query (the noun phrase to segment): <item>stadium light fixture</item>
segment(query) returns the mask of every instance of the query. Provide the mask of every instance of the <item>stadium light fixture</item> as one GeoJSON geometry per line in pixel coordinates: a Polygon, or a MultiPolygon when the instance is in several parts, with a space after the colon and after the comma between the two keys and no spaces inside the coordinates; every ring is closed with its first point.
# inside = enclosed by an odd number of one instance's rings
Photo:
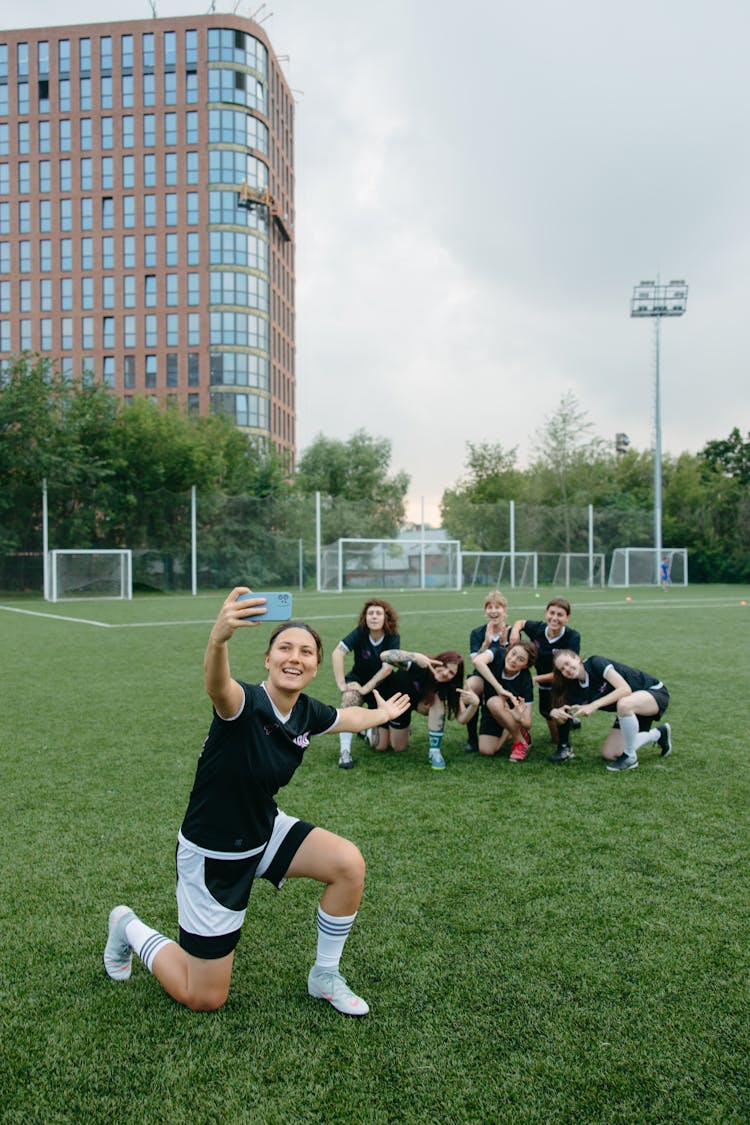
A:
{"type": "Polygon", "coordinates": [[[655,438],[654,461],[654,525],[655,575],[657,586],[660,581],[660,568],[662,556],[662,464],[661,419],[660,356],[660,325],[662,317],[681,317],[686,311],[688,287],[684,280],[673,280],[666,284],[661,284],[657,281],[642,281],[634,287],[630,313],[631,317],[646,317],[654,319],[655,329],[655,438]]]}

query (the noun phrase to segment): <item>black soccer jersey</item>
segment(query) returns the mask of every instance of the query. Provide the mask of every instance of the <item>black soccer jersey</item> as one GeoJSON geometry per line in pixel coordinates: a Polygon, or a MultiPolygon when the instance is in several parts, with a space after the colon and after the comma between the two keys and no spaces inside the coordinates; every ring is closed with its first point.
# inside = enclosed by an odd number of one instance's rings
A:
{"type": "MultiPolygon", "coordinates": [[[[470,655],[474,656],[481,651],[485,640],[487,628],[487,621],[484,624],[471,630],[470,635],[469,647],[470,655]]],[[[494,638],[495,643],[500,641],[505,631],[503,628],[503,632],[494,638]]]]}
{"type": "Polygon", "coordinates": [[[382,652],[400,648],[400,634],[384,635],[380,643],[374,644],[367,630],[358,626],[339,643],[354,655],[354,664],[351,672],[346,675],[345,680],[362,684],[366,683],[382,669],[383,665],[380,658],[382,652]]]}
{"type": "MultiPolygon", "coordinates": [[[[605,671],[611,667],[624,679],[632,691],[647,690],[661,685],[661,681],[645,672],[599,655],[592,655],[583,661],[587,679],[583,682],[578,680],[566,682],[568,702],[579,704],[593,702],[614,690],[613,686],[605,679],[605,671]]],[[[612,703],[600,709],[606,711],[616,711],[617,703],[612,703]]]]}
{"type": "MultiPolygon", "coordinates": [[[[566,626],[558,637],[550,638],[547,633],[547,626],[545,621],[526,620],[523,625],[522,630],[535,646],[537,651],[536,668],[537,674],[545,674],[553,671],[553,658],[560,650],[570,650],[576,653],[580,653],[580,636],[578,632],[566,626]]],[[[543,688],[548,685],[539,685],[543,688]]]]}
{"type": "MultiPolygon", "coordinates": [[[[492,673],[504,689],[528,703],[533,702],[533,683],[530,669],[524,669],[512,676],[506,675],[504,671],[505,656],[509,647],[493,644],[489,650],[493,655],[489,665],[492,673]]],[[[489,695],[496,694],[491,684],[485,683],[489,695]]]]}
{"type": "Polygon", "coordinates": [[[197,846],[219,852],[245,852],[262,845],[269,839],[277,808],[274,796],[291,778],[301,762],[311,736],[324,733],[334,726],[338,717],[338,709],[301,694],[285,722],[279,716],[263,686],[241,683],[245,696],[244,707],[236,719],[226,720],[215,714],[199,760],[187,811],[181,829],[184,837],[197,846]]]}

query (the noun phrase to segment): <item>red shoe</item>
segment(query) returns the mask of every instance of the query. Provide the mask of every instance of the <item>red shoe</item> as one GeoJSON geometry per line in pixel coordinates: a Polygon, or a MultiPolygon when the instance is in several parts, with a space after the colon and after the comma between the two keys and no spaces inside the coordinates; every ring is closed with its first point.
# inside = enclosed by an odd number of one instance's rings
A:
{"type": "Polygon", "coordinates": [[[513,743],[509,757],[510,762],[524,762],[528,754],[529,748],[528,744],[525,741],[519,740],[513,743]]]}

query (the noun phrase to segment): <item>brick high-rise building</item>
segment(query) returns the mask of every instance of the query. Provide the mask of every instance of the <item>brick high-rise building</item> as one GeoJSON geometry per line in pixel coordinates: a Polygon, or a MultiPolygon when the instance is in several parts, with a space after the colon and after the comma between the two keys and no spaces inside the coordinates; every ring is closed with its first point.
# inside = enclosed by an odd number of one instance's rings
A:
{"type": "Polygon", "coordinates": [[[293,464],[295,452],[295,313],[293,215],[294,183],[294,101],[266,35],[255,22],[237,15],[211,14],[0,32],[0,365],[24,350],[54,358],[67,373],[92,372],[117,396],[151,395],[161,402],[175,400],[200,413],[225,411],[242,430],[273,443],[293,464]]]}

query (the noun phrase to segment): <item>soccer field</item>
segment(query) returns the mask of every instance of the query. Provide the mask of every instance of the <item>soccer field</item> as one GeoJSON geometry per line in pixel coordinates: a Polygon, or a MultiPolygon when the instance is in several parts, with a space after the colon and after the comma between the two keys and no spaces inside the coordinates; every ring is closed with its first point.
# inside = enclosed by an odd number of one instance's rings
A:
{"type": "MultiPolygon", "coordinates": [[[[123,901],[170,937],[176,936],[173,849],[211,712],[202,679],[202,651],[223,597],[136,596],[132,602],[97,601],[48,604],[35,597],[0,601],[5,652],[1,751],[3,789],[0,1028],[0,1122],[208,1123],[391,1122],[748,1123],[749,1115],[748,809],[750,801],[747,736],[749,591],[741,587],[691,587],[683,589],[571,590],[572,624],[582,634],[582,655],[600,653],[655,673],[670,687],[674,753],[662,761],[655,746],[640,750],[640,768],[623,775],[606,772],[598,753],[612,716],[593,715],[574,736],[575,760],[555,767],[545,725],[535,712],[532,753],[523,765],[463,753],[465,729],[449,722],[443,745],[446,771],[428,769],[426,720],[416,717],[409,753],[378,755],[355,738],[356,769],[337,770],[338,737],[318,737],[279,802],[282,808],[355,840],[369,865],[365,896],[340,967],[371,1007],[370,1016],[352,1021],[307,997],[306,974],[314,958],[317,884],[293,879],[278,893],[262,880],[253,890],[227,1006],[213,1014],[192,1014],[169,999],[138,961],[127,984],[110,982],[100,965],[109,909],[123,901]]],[[[469,630],[482,621],[482,590],[459,593],[386,593],[399,613],[402,646],[432,653],[451,647],[467,653],[469,630]]],[[[329,653],[355,623],[365,594],[295,594],[295,616],[313,624],[324,637],[325,659],[310,694],[337,704],[329,653]]],[[[257,682],[269,628],[236,633],[229,650],[234,675],[257,682]]],[[[548,591],[513,590],[508,618],[542,618],[548,591]]]]}

